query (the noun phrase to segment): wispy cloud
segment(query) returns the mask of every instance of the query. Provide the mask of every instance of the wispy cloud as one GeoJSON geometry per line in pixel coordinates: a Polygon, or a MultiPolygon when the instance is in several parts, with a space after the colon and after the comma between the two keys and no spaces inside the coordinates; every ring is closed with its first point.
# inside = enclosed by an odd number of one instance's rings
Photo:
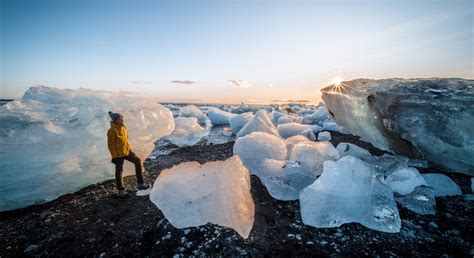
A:
{"type": "Polygon", "coordinates": [[[150,81],[132,81],[129,83],[136,84],[152,84],[152,82],[150,81]]]}
{"type": "Polygon", "coordinates": [[[240,88],[251,88],[252,86],[253,85],[249,82],[245,80],[228,80],[229,84],[232,86],[240,88]]]}
{"type": "Polygon", "coordinates": [[[172,83],[181,84],[190,85],[198,83],[197,81],[185,80],[174,80],[170,82],[172,83]]]}

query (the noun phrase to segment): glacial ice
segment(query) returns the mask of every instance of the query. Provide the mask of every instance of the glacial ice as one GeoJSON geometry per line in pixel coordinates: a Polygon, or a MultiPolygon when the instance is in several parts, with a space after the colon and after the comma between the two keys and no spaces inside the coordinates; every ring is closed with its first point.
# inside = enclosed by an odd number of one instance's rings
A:
{"type": "MultiPolygon", "coordinates": [[[[0,211],[23,207],[39,202],[51,200],[85,186],[112,178],[114,173],[114,166],[110,161],[110,154],[108,150],[106,133],[110,125],[110,119],[107,113],[110,110],[124,115],[132,149],[143,161],[153,149],[155,140],[174,131],[174,125],[172,113],[153,99],[138,94],[95,91],[86,89],[66,90],[39,86],[30,88],[21,99],[10,102],[0,107],[0,144],[5,151],[0,151],[0,211]]],[[[124,169],[125,174],[130,174],[133,170],[131,165],[126,162],[124,169]]]]}
{"type": "Polygon", "coordinates": [[[276,128],[271,121],[269,117],[268,112],[262,109],[257,112],[247,123],[236,135],[236,139],[237,138],[253,133],[251,132],[265,132],[279,137],[279,134],[276,128]]]}
{"type": "Polygon", "coordinates": [[[254,220],[254,203],[250,191],[250,180],[248,170],[243,165],[238,156],[234,156],[224,161],[209,162],[202,165],[196,162],[186,162],[162,171],[156,180],[150,194],[150,200],[160,209],[171,224],[177,228],[194,227],[210,223],[232,228],[244,238],[248,237],[253,226],[254,220]]]}
{"type": "Polygon", "coordinates": [[[322,126],[324,121],[330,121],[329,115],[325,107],[326,106],[319,106],[316,111],[311,114],[305,115],[303,117],[303,123],[306,124],[317,124],[322,126]]]}
{"type": "Polygon", "coordinates": [[[414,191],[409,194],[403,196],[395,195],[396,202],[402,206],[418,214],[425,215],[436,215],[436,202],[434,189],[431,187],[423,185],[415,187],[414,191]]]}
{"type": "Polygon", "coordinates": [[[310,130],[314,132],[320,129],[320,127],[316,126],[299,124],[299,123],[290,122],[288,123],[280,124],[276,127],[278,131],[280,136],[286,139],[287,138],[297,135],[307,130],[310,130]]]}
{"type": "Polygon", "coordinates": [[[300,142],[302,142],[309,141],[309,140],[306,136],[300,135],[295,135],[297,136],[290,137],[285,140],[286,148],[287,146],[287,158],[288,160],[291,155],[291,153],[294,146],[295,145],[300,142]]]}
{"type": "Polygon", "coordinates": [[[237,135],[240,130],[247,124],[252,117],[253,115],[254,114],[250,112],[246,112],[235,116],[230,119],[229,122],[232,130],[232,134],[235,135],[237,135]]]}
{"type": "Polygon", "coordinates": [[[214,107],[210,107],[208,110],[208,113],[207,113],[210,120],[213,125],[225,125],[230,123],[230,119],[236,116],[236,114],[233,114],[219,109],[214,107]]]}
{"type": "Polygon", "coordinates": [[[209,134],[209,132],[207,129],[200,126],[196,117],[178,117],[174,119],[175,124],[175,128],[173,132],[169,135],[163,138],[167,140],[173,144],[180,147],[186,146],[190,146],[194,145],[200,141],[203,137],[209,134]]]}
{"type": "Polygon", "coordinates": [[[205,124],[207,120],[207,116],[197,107],[193,105],[186,105],[188,106],[181,107],[180,110],[179,117],[193,117],[197,118],[199,124],[205,124]]]}
{"type": "Polygon", "coordinates": [[[331,136],[330,132],[326,131],[323,131],[318,133],[318,141],[329,141],[331,140],[331,136]]]}
{"type": "Polygon", "coordinates": [[[448,196],[461,195],[462,193],[461,189],[460,188],[452,179],[447,176],[442,174],[432,173],[428,173],[426,174],[422,174],[428,186],[434,188],[435,195],[436,197],[443,196],[448,196]]]}
{"type": "Polygon", "coordinates": [[[299,133],[298,135],[300,135],[304,136],[313,141],[317,140],[316,139],[316,136],[314,132],[313,133],[313,129],[308,129],[306,130],[305,130],[299,133]]]}
{"type": "Polygon", "coordinates": [[[263,132],[253,132],[252,134],[241,137],[237,139],[233,147],[233,154],[239,156],[244,164],[249,170],[253,175],[257,164],[261,163],[264,159],[285,160],[287,156],[287,151],[285,142],[280,138],[271,134],[263,132]]]}
{"type": "Polygon", "coordinates": [[[320,175],[323,171],[323,163],[328,160],[332,160],[334,161],[340,158],[339,154],[334,146],[329,142],[322,142],[302,141],[292,146],[291,155],[290,153],[289,159],[294,161],[298,161],[303,163],[307,165],[315,175],[320,175]]]}
{"type": "Polygon", "coordinates": [[[369,151],[351,143],[342,142],[338,144],[336,148],[341,157],[347,156],[351,156],[359,158],[363,160],[363,161],[367,161],[372,159],[372,156],[369,151]]]}
{"type": "Polygon", "coordinates": [[[474,119],[474,80],[456,79],[390,79],[378,80],[359,79],[343,83],[345,86],[337,88],[333,86],[326,87],[322,91],[322,97],[333,119],[352,133],[371,143],[380,149],[404,155],[410,158],[426,159],[436,166],[451,171],[474,175],[474,127],[472,123],[474,119]]]}
{"type": "Polygon", "coordinates": [[[313,183],[317,177],[311,170],[310,168],[303,163],[296,161],[290,161],[269,159],[265,159],[261,162],[255,163],[254,174],[258,176],[264,186],[265,186],[272,197],[279,200],[297,200],[299,197],[299,191],[313,183]]]}
{"type": "Polygon", "coordinates": [[[395,233],[400,231],[401,223],[397,207],[390,187],[380,181],[376,174],[378,174],[371,166],[359,159],[351,156],[346,156],[337,161],[326,161],[324,164],[324,171],[320,177],[311,185],[303,189],[300,193],[300,202],[302,219],[305,224],[320,228],[337,227],[345,223],[357,222],[369,228],[384,232],[395,233]]]}
{"type": "Polygon", "coordinates": [[[391,173],[386,177],[384,182],[391,187],[393,192],[402,195],[406,195],[412,192],[417,187],[423,185],[427,185],[426,181],[416,168],[408,167],[404,166],[400,166],[391,173]]]}

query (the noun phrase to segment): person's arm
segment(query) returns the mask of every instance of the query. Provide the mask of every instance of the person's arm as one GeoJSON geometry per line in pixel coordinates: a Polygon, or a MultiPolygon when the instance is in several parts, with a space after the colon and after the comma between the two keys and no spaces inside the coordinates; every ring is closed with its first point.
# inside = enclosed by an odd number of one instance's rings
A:
{"type": "Polygon", "coordinates": [[[111,129],[109,129],[107,133],[108,139],[108,147],[111,154],[112,158],[116,158],[118,155],[116,149],[117,148],[116,144],[116,140],[117,136],[116,135],[115,130],[111,129]]]}

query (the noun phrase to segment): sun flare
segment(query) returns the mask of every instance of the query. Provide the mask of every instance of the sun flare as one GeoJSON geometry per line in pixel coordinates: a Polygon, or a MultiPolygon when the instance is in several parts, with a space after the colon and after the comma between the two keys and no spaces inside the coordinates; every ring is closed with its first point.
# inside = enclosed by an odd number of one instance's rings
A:
{"type": "Polygon", "coordinates": [[[338,86],[340,86],[342,84],[343,78],[339,76],[334,76],[336,77],[332,78],[331,83],[331,85],[338,86]]]}

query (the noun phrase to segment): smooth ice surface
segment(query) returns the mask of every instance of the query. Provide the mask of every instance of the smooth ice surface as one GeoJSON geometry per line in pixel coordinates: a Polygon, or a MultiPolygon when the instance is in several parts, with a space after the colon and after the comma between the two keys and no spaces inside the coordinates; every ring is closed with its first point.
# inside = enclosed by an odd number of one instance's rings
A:
{"type": "Polygon", "coordinates": [[[207,116],[197,107],[193,105],[190,105],[182,107],[181,106],[179,116],[182,117],[193,117],[197,118],[198,123],[201,124],[205,124],[207,119],[207,116]]]}
{"type": "Polygon", "coordinates": [[[343,224],[353,222],[357,222],[369,228],[384,232],[395,233],[400,231],[401,223],[397,207],[390,187],[386,185],[379,180],[375,171],[370,165],[355,157],[347,156],[337,161],[328,161],[324,163],[324,172],[315,182],[301,191],[300,196],[301,216],[305,224],[320,228],[337,227],[343,224]]]}
{"type": "Polygon", "coordinates": [[[234,156],[224,161],[210,162],[201,165],[196,162],[185,162],[171,168],[163,170],[154,183],[149,199],[160,209],[171,224],[177,228],[196,227],[210,222],[216,224],[234,229],[244,238],[248,237],[254,222],[254,203],[250,191],[250,180],[248,171],[242,163],[238,156],[234,156]]]}
{"type": "Polygon", "coordinates": [[[330,132],[324,131],[323,132],[319,132],[318,135],[318,141],[329,141],[331,140],[331,136],[330,132]]]}
{"type": "Polygon", "coordinates": [[[194,145],[200,141],[203,137],[209,134],[209,132],[207,129],[200,126],[196,117],[178,117],[174,119],[175,125],[175,130],[169,135],[163,138],[169,141],[173,144],[180,147],[186,146],[190,146],[194,145]]]}
{"type": "MultiPolygon", "coordinates": [[[[0,107],[0,172],[0,210],[8,210],[22,207],[39,202],[51,200],[85,186],[112,178],[114,173],[114,166],[110,161],[111,157],[107,145],[107,137],[106,133],[110,126],[109,110],[123,114],[132,149],[143,161],[153,149],[155,140],[170,133],[174,128],[173,116],[170,110],[157,103],[154,99],[139,94],[103,92],[85,89],[67,90],[39,86],[30,88],[21,99],[10,102],[0,107]]],[[[125,175],[133,171],[129,162],[125,162],[125,175]]]]}
{"type": "Polygon", "coordinates": [[[300,135],[295,135],[297,136],[290,137],[285,140],[285,143],[287,147],[287,158],[288,160],[291,155],[291,153],[294,146],[295,145],[300,142],[302,142],[309,141],[309,140],[306,136],[300,135]]]}
{"type": "Polygon", "coordinates": [[[276,127],[278,131],[280,136],[286,139],[287,138],[297,135],[307,130],[316,131],[320,129],[321,128],[317,126],[305,125],[302,124],[291,122],[288,123],[280,124],[276,127]]]}
{"type": "Polygon", "coordinates": [[[229,120],[230,125],[232,130],[232,134],[235,135],[245,126],[252,117],[253,115],[254,114],[250,112],[246,112],[233,117],[229,120]]]}
{"type": "Polygon", "coordinates": [[[349,132],[343,127],[332,121],[324,121],[322,124],[323,130],[332,131],[338,132],[344,134],[349,134],[349,132]]]}
{"type": "Polygon", "coordinates": [[[320,175],[323,171],[323,163],[328,160],[332,160],[334,161],[340,158],[339,154],[334,146],[329,142],[319,142],[303,141],[293,145],[289,159],[295,161],[299,161],[307,165],[315,175],[320,175]]]}
{"type": "Polygon", "coordinates": [[[230,123],[230,119],[236,116],[236,114],[233,114],[214,107],[210,107],[208,110],[208,116],[212,124],[217,125],[225,125],[230,123]]]}
{"type": "Polygon", "coordinates": [[[425,215],[436,215],[436,206],[435,193],[433,187],[425,186],[421,185],[416,187],[413,192],[407,195],[401,196],[397,194],[395,198],[398,203],[404,207],[418,214],[425,215]]]}
{"type": "Polygon", "coordinates": [[[474,176],[474,127],[472,123],[474,119],[474,80],[456,79],[388,79],[380,80],[359,79],[343,83],[347,86],[337,88],[332,86],[322,89],[322,97],[333,119],[352,133],[361,137],[365,141],[372,143],[375,147],[412,158],[424,159],[441,168],[454,172],[461,172],[474,176]]]}
{"type": "Polygon", "coordinates": [[[339,153],[341,157],[347,156],[351,156],[359,158],[365,161],[372,158],[372,156],[369,151],[351,143],[342,142],[338,144],[336,148],[339,153]]]}
{"type": "Polygon", "coordinates": [[[267,159],[265,159],[261,162],[256,163],[254,174],[257,175],[272,197],[279,200],[297,200],[299,197],[299,191],[313,183],[317,177],[311,170],[310,168],[303,163],[296,161],[290,161],[267,159]]]}
{"type": "Polygon", "coordinates": [[[405,195],[411,193],[418,186],[423,185],[427,185],[426,181],[416,168],[408,167],[401,166],[394,171],[385,178],[385,183],[391,187],[394,193],[397,193],[401,195],[405,195]]]}
{"type": "Polygon", "coordinates": [[[241,137],[237,139],[233,147],[233,154],[239,156],[247,168],[253,173],[257,163],[261,163],[264,159],[285,160],[287,156],[287,150],[285,142],[280,138],[270,134],[262,132],[253,132],[252,134],[241,137]]]}
{"type": "Polygon", "coordinates": [[[267,111],[263,110],[259,110],[236,135],[236,139],[237,138],[253,133],[251,132],[265,132],[279,137],[279,134],[276,128],[271,121],[267,111]]]}
{"type": "Polygon", "coordinates": [[[462,193],[461,189],[460,188],[452,179],[447,176],[442,174],[432,173],[428,173],[426,174],[422,174],[428,186],[433,187],[435,192],[435,196],[437,197],[442,196],[448,196],[461,195],[462,193]]]}

